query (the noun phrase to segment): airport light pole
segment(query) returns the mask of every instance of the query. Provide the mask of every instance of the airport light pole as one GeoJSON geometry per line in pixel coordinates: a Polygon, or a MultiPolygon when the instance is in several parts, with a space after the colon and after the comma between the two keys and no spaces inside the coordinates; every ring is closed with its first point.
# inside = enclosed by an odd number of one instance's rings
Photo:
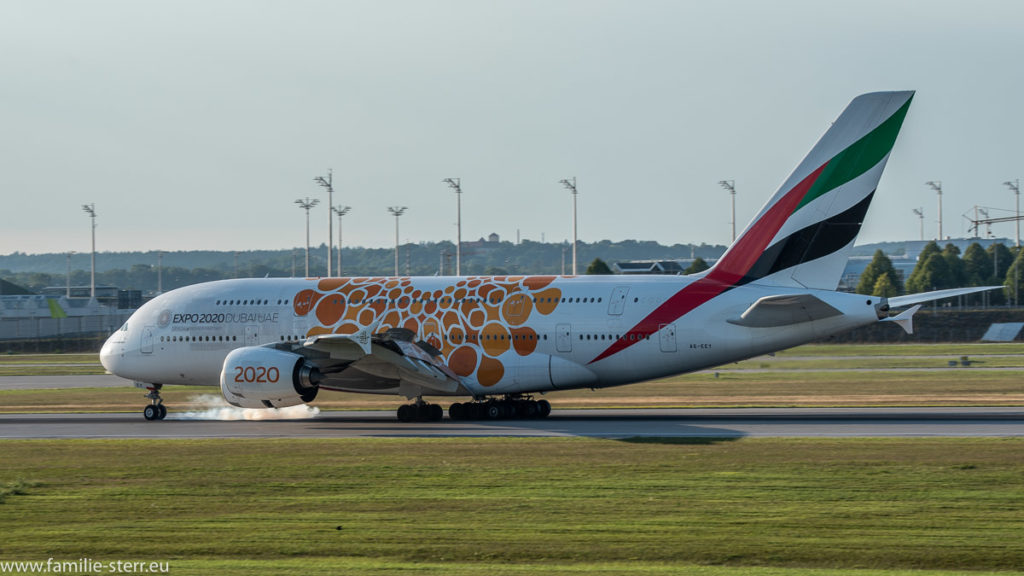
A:
{"type": "Polygon", "coordinates": [[[577,200],[578,192],[576,182],[576,178],[572,176],[571,180],[567,179],[563,179],[559,181],[563,186],[571,192],[573,200],[573,234],[572,257],[572,274],[577,276],[577,250],[578,238],[577,215],[577,200]]]}
{"type": "Polygon", "coordinates": [[[719,183],[721,187],[728,191],[731,197],[731,232],[732,242],[735,242],[736,236],[736,217],[735,213],[736,199],[736,193],[734,180],[721,180],[719,183]]]}
{"type": "Polygon", "coordinates": [[[924,240],[924,217],[923,208],[913,209],[913,213],[919,217],[920,231],[920,240],[924,240]]]}
{"type": "Polygon", "coordinates": [[[393,206],[387,208],[388,212],[395,216],[395,277],[399,276],[399,218],[408,208],[404,206],[393,206]]]}
{"type": "MultiPolygon", "coordinates": [[[[332,277],[332,263],[333,241],[333,220],[331,217],[331,209],[328,212],[329,236],[327,246],[327,276],[332,277]]],[[[333,208],[333,171],[329,168],[327,178],[320,176],[315,177],[314,181],[328,190],[328,206],[333,208]]]]}
{"type": "Polygon", "coordinates": [[[925,184],[937,192],[938,200],[938,241],[940,244],[943,239],[942,223],[942,185],[941,181],[927,181],[925,184]]]}
{"type": "Polygon", "coordinates": [[[342,277],[342,219],[346,214],[350,212],[351,208],[350,206],[344,206],[340,205],[336,207],[332,207],[332,211],[338,216],[338,227],[339,233],[338,238],[339,242],[338,246],[337,269],[337,275],[342,277]]]}
{"type": "Polygon", "coordinates": [[[449,188],[453,189],[457,197],[457,231],[456,254],[456,276],[461,276],[461,193],[461,178],[446,178],[441,181],[448,184],[449,188]]]}
{"type": "Polygon", "coordinates": [[[303,199],[297,199],[293,202],[306,211],[306,236],[305,259],[305,276],[309,278],[310,250],[310,236],[309,231],[310,213],[309,215],[310,209],[319,204],[319,200],[307,197],[303,199]]]}
{"type": "Polygon", "coordinates": [[[1013,191],[1016,197],[1016,247],[1020,248],[1020,198],[1019,179],[1015,179],[1014,181],[1005,181],[1003,184],[1013,191]]]}
{"type": "Polygon", "coordinates": [[[95,258],[96,254],[95,243],[96,217],[95,204],[93,203],[86,205],[82,205],[83,210],[90,215],[91,221],[92,238],[91,255],[91,273],[90,296],[91,300],[95,300],[95,270],[96,272],[95,258]]]}
{"type": "Polygon", "coordinates": [[[71,283],[70,279],[71,269],[71,257],[76,251],[68,251],[67,254],[67,264],[66,287],[66,298],[69,299],[71,298],[71,283]]]}

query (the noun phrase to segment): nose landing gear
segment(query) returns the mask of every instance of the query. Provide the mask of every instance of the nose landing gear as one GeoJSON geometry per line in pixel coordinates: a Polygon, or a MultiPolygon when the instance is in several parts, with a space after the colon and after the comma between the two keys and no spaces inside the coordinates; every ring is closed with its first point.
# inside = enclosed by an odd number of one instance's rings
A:
{"type": "Polygon", "coordinates": [[[167,408],[163,405],[163,401],[160,395],[160,390],[163,384],[153,384],[145,387],[150,392],[144,397],[151,400],[151,404],[145,407],[143,414],[146,421],[162,420],[167,416],[167,408]]]}

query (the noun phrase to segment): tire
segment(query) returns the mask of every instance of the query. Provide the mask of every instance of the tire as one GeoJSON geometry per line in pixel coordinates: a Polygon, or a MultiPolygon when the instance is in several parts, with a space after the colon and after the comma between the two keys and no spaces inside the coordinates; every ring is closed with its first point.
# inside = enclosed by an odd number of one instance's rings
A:
{"type": "Polygon", "coordinates": [[[443,420],[444,416],[444,410],[440,405],[436,404],[428,405],[429,420],[435,422],[439,422],[443,420]]]}
{"type": "Polygon", "coordinates": [[[494,420],[502,418],[504,414],[504,411],[499,404],[495,402],[492,402],[485,405],[483,410],[485,415],[487,419],[494,420]]]}
{"type": "Polygon", "coordinates": [[[163,420],[166,418],[168,411],[166,407],[164,405],[160,404],[159,406],[158,404],[159,412],[158,418],[159,420],[163,420]]]}
{"type": "Polygon", "coordinates": [[[397,411],[397,417],[400,422],[410,422],[414,420],[416,415],[416,406],[406,404],[399,407],[397,411]]]}
{"type": "Polygon", "coordinates": [[[449,414],[449,418],[454,421],[464,420],[466,411],[462,403],[453,403],[449,408],[448,412],[449,414]]]}
{"type": "Polygon", "coordinates": [[[546,400],[541,400],[537,402],[538,410],[539,408],[538,416],[541,418],[545,418],[549,416],[551,412],[551,404],[546,400]]]}
{"type": "Polygon", "coordinates": [[[148,421],[158,420],[160,415],[159,408],[155,405],[150,405],[145,407],[144,412],[144,418],[148,421]]]}

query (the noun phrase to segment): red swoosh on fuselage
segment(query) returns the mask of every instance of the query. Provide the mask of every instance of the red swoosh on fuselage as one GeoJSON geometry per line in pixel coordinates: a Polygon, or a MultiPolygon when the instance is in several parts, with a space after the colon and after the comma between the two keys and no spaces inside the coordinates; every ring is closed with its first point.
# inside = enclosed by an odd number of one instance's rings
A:
{"type": "Polygon", "coordinates": [[[791,215],[827,165],[828,161],[802,180],[787,193],[744,233],[707,275],[682,289],[649,314],[628,332],[588,363],[594,363],[629,347],[661,329],[662,325],[669,324],[732,287],[746,275],[768,245],[791,215]]]}

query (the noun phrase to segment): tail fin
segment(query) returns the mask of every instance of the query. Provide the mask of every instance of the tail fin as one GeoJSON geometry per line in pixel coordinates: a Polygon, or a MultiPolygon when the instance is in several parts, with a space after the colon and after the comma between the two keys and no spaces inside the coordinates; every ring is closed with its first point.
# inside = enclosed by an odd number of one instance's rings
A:
{"type": "Polygon", "coordinates": [[[709,279],[729,284],[762,283],[786,286],[834,290],[837,285],[914,93],[903,91],[864,94],[854,99],[708,274],[709,279]]]}

